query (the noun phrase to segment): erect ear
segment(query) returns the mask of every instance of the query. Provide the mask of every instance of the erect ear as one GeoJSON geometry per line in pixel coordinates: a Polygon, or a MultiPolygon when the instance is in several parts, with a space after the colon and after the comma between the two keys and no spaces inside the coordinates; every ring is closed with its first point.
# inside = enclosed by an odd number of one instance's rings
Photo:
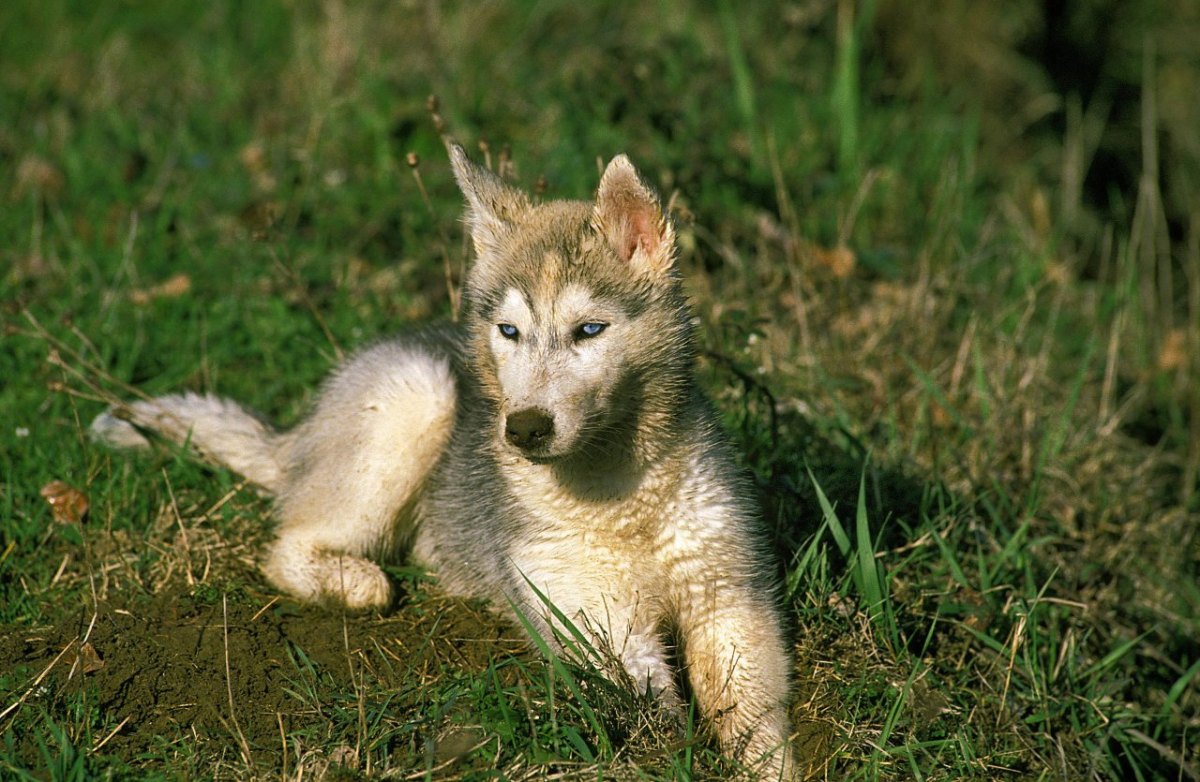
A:
{"type": "Polygon", "coordinates": [[[673,265],[675,254],[675,237],[671,222],[665,214],[656,194],[641,178],[629,159],[623,154],[614,158],[608,165],[601,179],[593,219],[594,227],[609,243],[620,259],[636,271],[664,275],[673,265]]]}
{"type": "Polygon", "coordinates": [[[467,202],[466,221],[469,227],[477,256],[481,256],[496,249],[501,240],[511,229],[514,222],[531,208],[529,200],[524,193],[509,186],[490,171],[471,162],[462,147],[451,142],[448,146],[452,167],[457,183],[467,202]]]}

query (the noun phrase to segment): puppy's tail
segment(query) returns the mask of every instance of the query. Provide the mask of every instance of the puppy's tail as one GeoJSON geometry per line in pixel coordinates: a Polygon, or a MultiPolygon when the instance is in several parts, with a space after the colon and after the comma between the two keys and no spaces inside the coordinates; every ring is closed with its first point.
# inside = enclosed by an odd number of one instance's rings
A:
{"type": "Polygon", "coordinates": [[[192,448],[203,460],[232,469],[270,492],[277,492],[282,484],[284,468],[282,463],[284,436],[248,410],[231,401],[213,396],[187,393],[180,395],[170,395],[113,407],[96,418],[91,425],[90,434],[93,440],[117,449],[145,449],[151,446],[150,436],[156,435],[170,442],[192,448]]]}

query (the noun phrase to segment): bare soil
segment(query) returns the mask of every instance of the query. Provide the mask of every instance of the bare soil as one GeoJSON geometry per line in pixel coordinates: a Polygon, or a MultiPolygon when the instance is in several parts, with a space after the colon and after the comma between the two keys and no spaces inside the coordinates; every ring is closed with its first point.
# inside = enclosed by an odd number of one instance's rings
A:
{"type": "MultiPolygon", "coordinates": [[[[482,670],[495,655],[522,649],[516,632],[476,606],[443,597],[426,598],[387,617],[351,615],[237,592],[227,595],[207,589],[200,593],[163,593],[128,604],[104,601],[48,627],[0,632],[0,660],[10,661],[26,682],[23,707],[83,696],[104,716],[95,736],[71,738],[126,758],[170,752],[170,744],[216,742],[236,752],[246,747],[255,763],[280,767],[283,734],[330,723],[323,711],[347,705],[322,702],[328,692],[376,692],[389,686],[413,685],[448,663],[465,669],[482,670]]],[[[21,755],[35,769],[41,758],[35,736],[19,737],[21,755]]]]}

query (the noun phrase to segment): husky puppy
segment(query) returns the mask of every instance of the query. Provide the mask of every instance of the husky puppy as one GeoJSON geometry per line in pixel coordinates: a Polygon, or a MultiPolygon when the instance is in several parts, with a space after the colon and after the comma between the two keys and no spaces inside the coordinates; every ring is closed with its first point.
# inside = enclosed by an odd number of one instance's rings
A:
{"type": "Polygon", "coordinates": [[[728,753],[735,754],[766,778],[791,778],[799,774],[789,751],[788,658],[773,582],[774,569],[750,496],[709,403],[696,385],[691,314],[681,289],[673,227],[658,198],[623,154],[606,166],[594,201],[533,202],[451,145],[450,153],[476,255],[464,288],[461,326],[448,325],[370,347],[350,359],[325,383],[308,418],[290,431],[278,431],[233,401],[188,393],[132,403],[100,415],[91,426],[96,439],[116,447],[147,447],[149,432],[193,448],[202,458],[237,471],[275,496],[279,528],[262,570],[276,588],[305,601],[334,601],[356,609],[387,607],[393,588],[376,562],[403,552],[434,574],[442,590],[517,610],[545,639],[553,641],[563,616],[635,682],[671,708],[683,709],[670,660],[681,660],[698,707],[728,753]]]}

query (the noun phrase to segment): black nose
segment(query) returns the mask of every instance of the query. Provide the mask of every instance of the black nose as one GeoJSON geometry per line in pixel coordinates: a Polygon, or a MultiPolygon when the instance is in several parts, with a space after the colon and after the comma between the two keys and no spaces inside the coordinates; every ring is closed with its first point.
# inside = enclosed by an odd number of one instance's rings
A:
{"type": "Polygon", "coordinates": [[[544,410],[537,408],[530,408],[508,415],[506,421],[506,437],[510,443],[522,449],[531,450],[540,448],[546,445],[554,435],[554,424],[552,416],[544,410]]]}

